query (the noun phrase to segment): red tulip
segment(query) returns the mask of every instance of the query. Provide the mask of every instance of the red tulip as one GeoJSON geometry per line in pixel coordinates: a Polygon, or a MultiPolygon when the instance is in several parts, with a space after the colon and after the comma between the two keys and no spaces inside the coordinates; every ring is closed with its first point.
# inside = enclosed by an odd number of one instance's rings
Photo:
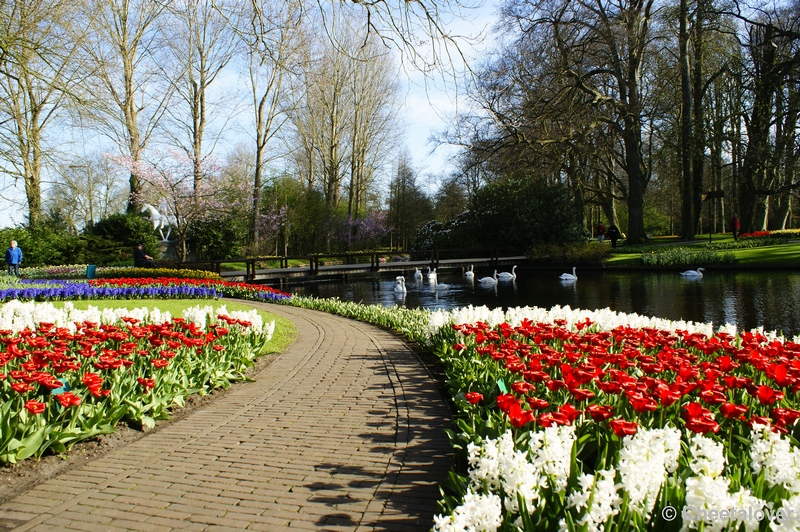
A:
{"type": "Polygon", "coordinates": [[[757,388],[756,396],[761,403],[765,405],[772,405],[777,401],[783,399],[783,392],[778,391],[766,385],[762,385],[757,388]]]}
{"type": "Polygon", "coordinates": [[[499,394],[495,400],[496,404],[501,411],[507,414],[511,405],[517,403],[518,401],[516,397],[510,394],[499,394]]]}
{"type": "Polygon", "coordinates": [[[582,410],[579,410],[570,404],[568,403],[559,408],[559,413],[566,417],[570,423],[576,419],[582,414],[582,410]]]}
{"type": "Polygon", "coordinates": [[[518,394],[523,395],[533,390],[534,389],[534,385],[528,382],[522,381],[517,381],[513,383],[512,382],[511,387],[514,392],[518,394]]]}
{"type": "Polygon", "coordinates": [[[595,397],[595,395],[592,391],[585,389],[578,388],[568,390],[577,401],[583,401],[591,399],[595,397]]]}
{"type": "Polygon", "coordinates": [[[637,413],[641,413],[655,411],[658,407],[658,403],[650,397],[641,394],[629,393],[626,395],[630,404],[637,413]]]}
{"type": "Polygon", "coordinates": [[[712,404],[718,404],[723,403],[727,401],[727,396],[723,393],[718,391],[706,390],[699,394],[700,398],[707,403],[712,404]]]}
{"type": "Polygon", "coordinates": [[[509,407],[508,415],[512,426],[516,428],[520,428],[529,423],[534,421],[535,417],[532,411],[523,409],[517,401],[509,407]]]}
{"type": "Polygon", "coordinates": [[[781,427],[792,426],[800,416],[800,411],[794,409],[784,408],[775,408],[771,410],[772,415],[775,420],[775,424],[781,427]]]}
{"type": "Polygon", "coordinates": [[[586,411],[592,418],[596,422],[598,422],[610,418],[614,413],[614,408],[608,405],[600,405],[594,404],[587,407],[586,411]]]}
{"type": "Polygon", "coordinates": [[[484,398],[482,394],[478,392],[469,392],[465,394],[465,397],[469,403],[473,405],[477,404],[483,400],[484,398]]]}
{"type": "Polygon", "coordinates": [[[71,392],[66,392],[55,395],[55,397],[62,407],[67,408],[71,406],[79,406],[82,401],[80,397],[71,392]]]}
{"type": "Polygon", "coordinates": [[[608,422],[609,427],[611,428],[618,437],[633,435],[637,432],[638,428],[638,424],[634,422],[627,421],[622,419],[615,419],[608,422]]]}
{"type": "Polygon", "coordinates": [[[24,408],[32,414],[37,415],[43,413],[47,404],[33,400],[29,400],[24,404],[24,408]]]}
{"type": "Polygon", "coordinates": [[[719,424],[711,418],[700,417],[698,418],[692,418],[686,421],[685,424],[686,428],[691,431],[697,433],[705,434],[709,432],[717,433],[719,430],[719,424]]]}
{"type": "Polygon", "coordinates": [[[743,405],[738,405],[727,402],[720,405],[720,411],[726,418],[733,419],[744,419],[744,413],[748,410],[747,406],[743,405]]]}
{"type": "Polygon", "coordinates": [[[543,399],[531,397],[527,397],[526,401],[531,408],[535,410],[539,409],[543,409],[548,407],[550,403],[543,399]]]}

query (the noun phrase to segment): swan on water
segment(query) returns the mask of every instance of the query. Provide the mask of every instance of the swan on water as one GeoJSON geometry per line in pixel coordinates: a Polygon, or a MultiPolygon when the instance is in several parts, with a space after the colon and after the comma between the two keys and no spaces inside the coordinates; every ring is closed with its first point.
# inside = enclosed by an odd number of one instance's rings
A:
{"type": "Polygon", "coordinates": [[[399,292],[404,293],[407,291],[405,283],[405,278],[402,276],[398,276],[396,279],[396,283],[394,289],[395,292],[399,292]]]}
{"type": "Polygon", "coordinates": [[[681,276],[689,278],[699,278],[703,277],[703,274],[704,268],[700,267],[695,270],[688,270],[680,273],[681,276]]]}
{"type": "Polygon", "coordinates": [[[515,265],[514,265],[511,272],[502,272],[497,274],[497,276],[498,280],[503,281],[512,281],[516,279],[516,275],[515,270],[517,266],[515,265]]]}
{"type": "Polygon", "coordinates": [[[479,284],[493,285],[497,284],[498,280],[497,279],[497,275],[498,275],[496,270],[494,270],[494,275],[491,277],[484,277],[478,280],[479,284]]]}
{"type": "Polygon", "coordinates": [[[564,273],[560,275],[560,279],[565,280],[577,280],[576,269],[576,267],[572,267],[572,274],[566,273],[564,273]]]}
{"type": "Polygon", "coordinates": [[[473,265],[470,265],[470,266],[469,270],[464,273],[464,276],[468,279],[474,279],[474,276],[473,265]]]}
{"type": "Polygon", "coordinates": [[[417,281],[421,281],[423,276],[421,271],[416,267],[415,268],[414,275],[414,279],[417,281]]]}
{"type": "Polygon", "coordinates": [[[450,289],[450,285],[444,283],[440,283],[432,287],[435,289],[433,290],[441,291],[448,290],[450,289]]]}
{"type": "Polygon", "coordinates": [[[435,267],[433,270],[428,272],[427,278],[430,284],[436,284],[437,282],[437,275],[435,267]]]}

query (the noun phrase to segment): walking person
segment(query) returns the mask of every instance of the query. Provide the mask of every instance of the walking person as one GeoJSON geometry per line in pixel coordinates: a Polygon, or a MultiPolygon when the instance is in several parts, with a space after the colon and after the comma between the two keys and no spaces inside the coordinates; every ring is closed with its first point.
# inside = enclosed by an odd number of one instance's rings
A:
{"type": "Polygon", "coordinates": [[[611,224],[606,232],[606,234],[611,242],[612,248],[616,248],[617,242],[621,237],[621,233],[615,224],[611,224]]]}
{"type": "Polygon", "coordinates": [[[8,274],[9,276],[13,275],[19,278],[19,267],[23,258],[23,254],[21,248],[17,247],[17,241],[13,240],[10,242],[10,246],[6,251],[5,258],[8,268],[8,274]]]}
{"type": "Polygon", "coordinates": [[[606,230],[602,221],[598,224],[597,231],[597,235],[599,243],[603,243],[604,241],[606,230]]]}
{"type": "Polygon", "coordinates": [[[738,217],[736,213],[734,213],[731,219],[730,226],[734,241],[738,242],[739,233],[740,229],[740,222],[738,217]]]}

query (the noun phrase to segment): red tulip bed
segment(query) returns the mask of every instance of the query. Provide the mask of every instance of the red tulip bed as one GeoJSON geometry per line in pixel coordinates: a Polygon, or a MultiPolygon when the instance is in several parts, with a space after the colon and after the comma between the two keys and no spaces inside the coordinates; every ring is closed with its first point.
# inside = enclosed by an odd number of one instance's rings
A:
{"type": "Polygon", "coordinates": [[[570,313],[567,320],[554,312],[545,319],[526,319],[517,309],[504,321],[474,320],[467,322],[439,317],[428,342],[447,365],[448,382],[459,409],[451,439],[466,465],[467,474],[453,471],[434,530],[800,530],[800,464],[797,393],[800,388],[800,344],[769,333],[708,333],[709,328],[654,327],[647,324],[621,324],[618,314],[612,324],[602,324],[602,313],[570,313]]]}
{"type": "Polygon", "coordinates": [[[190,309],[195,314],[188,319],[176,318],[150,310],[150,319],[141,320],[142,312],[134,312],[116,321],[102,323],[100,319],[69,321],[49,304],[22,303],[14,301],[4,305],[0,328],[0,463],[11,463],[48,452],[63,452],[76,442],[111,431],[119,420],[151,428],[157,420],[167,418],[171,407],[183,404],[185,396],[227,386],[240,379],[271,336],[271,329],[260,331],[260,316],[253,312],[256,322],[246,319],[251,313],[214,316],[212,307],[190,309]]]}

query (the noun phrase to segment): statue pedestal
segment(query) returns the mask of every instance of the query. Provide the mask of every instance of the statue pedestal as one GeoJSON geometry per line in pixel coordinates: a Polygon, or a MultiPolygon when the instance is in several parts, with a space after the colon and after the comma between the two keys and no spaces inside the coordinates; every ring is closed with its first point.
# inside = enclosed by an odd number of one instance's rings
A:
{"type": "Polygon", "coordinates": [[[177,250],[178,241],[174,240],[169,241],[160,241],[158,244],[158,258],[161,260],[177,261],[179,258],[177,250]]]}
{"type": "MultiPolygon", "coordinates": [[[[160,241],[158,245],[159,260],[170,261],[174,261],[176,262],[180,260],[179,251],[177,248],[179,241],[175,240],[170,240],[166,241],[160,241]]],[[[194,254],[191,252],[187,252],[186,261],[194,261],[194,254]]]]}

